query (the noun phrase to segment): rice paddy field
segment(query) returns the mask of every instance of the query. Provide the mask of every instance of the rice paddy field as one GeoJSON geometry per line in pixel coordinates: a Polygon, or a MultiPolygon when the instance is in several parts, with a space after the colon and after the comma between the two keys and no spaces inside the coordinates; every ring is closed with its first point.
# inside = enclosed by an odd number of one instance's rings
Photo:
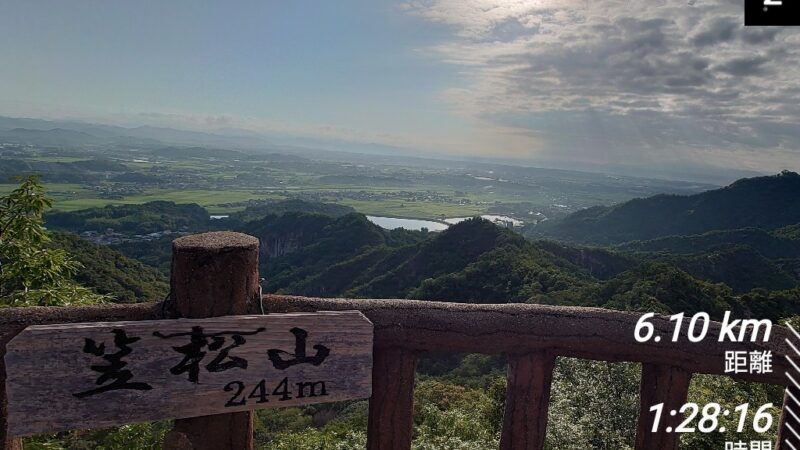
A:
{"type": "Polygon", "coordinates": [[[160,149],[141,151],[134,155],[130,152],[113,149],[102,150],[16,149],[0,148],[0,181],[0,195],[5,195],[16,187],[12,176],[40,174],[56,210],[71,211],[117,204],[138,204],[160,200],[178,203],[194,203],[204,207],[212,214],[225,214],[243,209],[249,201],[296,199],[343,204],[367,215],[440,220],[447,217],[462,217],[492,213],[505,214],[524,221],[536,214],[551,218],[597,204],[609,204],[658,193],[693,193],[708,187],[683,183],[521,167],[407,159],[407,163],[364,162],[367,157],[359,156],[359,162],[322,160],[283,154],[254,155],[227,151],[224,159],[208,149],[160,149]]]}

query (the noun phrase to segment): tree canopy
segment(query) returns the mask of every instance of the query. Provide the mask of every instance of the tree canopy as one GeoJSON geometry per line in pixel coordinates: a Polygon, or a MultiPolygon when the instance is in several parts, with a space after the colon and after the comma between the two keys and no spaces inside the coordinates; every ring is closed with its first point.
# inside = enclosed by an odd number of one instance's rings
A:
{"type": "Polygon", "coordinates": [[[48,247],[50,237],[43,225],[43,213],[52,206],[52,200],[45,195],[45,190],[35,175],[20,179],[21,184],[9,194],[0,199],[0,306],[43,306],[97,303],[107,300],[108,296],[100,295],[72,281],[72,277],[82,266],[62,249],[48,247]]]}

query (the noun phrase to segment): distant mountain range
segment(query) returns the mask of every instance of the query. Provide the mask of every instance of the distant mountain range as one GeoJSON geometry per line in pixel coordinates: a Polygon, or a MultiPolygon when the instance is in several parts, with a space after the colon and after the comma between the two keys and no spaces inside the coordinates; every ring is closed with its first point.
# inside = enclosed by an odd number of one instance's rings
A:
{"type": "MultiPolygon", "coordinates": [[[[524,232],[530,237],[565,242],[564,248],[573,250],[563,256],[577,262],[593,260],[588,256],[611,250],[616,258],[628,258],[622,260],[603,257],[601,261],[617,261],[616,267],[627,267],[626,261],[656,261],[670,264],[699,279],[724,283],[739,294],[758,288],[787,289],[797,286],[800,279],[800,175],[791,171],[772,176],[741,179],[727,187],[692,195],[661,195],[633,200],[612,206],[595,207],[574,213],[562,219],[527,228],[524,232]],[[606,246],[608,250],[589,247],[576,254],[575,245],[606,246]]],[[[554,243],[543,241],[542,245],[553,247],[554,243]]]]}
{"type": "Polygon", "coordinates": [[[457,155],[432,149],[403,147],[373,142],[359,142],[350,140],[293,135],[279,132],[258,131],[228,127],[213,128],[206,131],[197,131],[155,126],[126,127],[70,120],[49,120],[0,116],[0,144],[6,143],[60,148],[71,147],[99,148],[105,146],[155,147],[169,145],[208,147],[261,152],[277,152],[327,160],[357,162],[362,160],[387,163],[406,163],[412,161],[435,167],[448,167],[455,163],[483,166],[495,165],[569,171],[677,181],[689,181],[721,185],[737,178],[755,176],[759,174],[750,170],[698,166],[686,167],[679,171],[663,168],[633,167],[618,164],[609,165],[580,164],[539,160],[524,160],[504,158],[494,155],[487,156],[457,155]]]}
{"type": "Polygon", "coordinates": [[[614,206],[598,206],[579,211],[557,221],[546,222],[538,226],[528,228],[525,233],[530,236],[590,244],[608,245],[640,240],[647,240],[677,235],[694,235],[716,230],[729,230],[751,227],[769,230],[800,223],[800,177],[797,173],[785,171],[779,175],[741,179],[726,187],[691,195],[657,195],[652,197],[632,200],[614,206]]]}
{"type": "Polygon", "coordinates": [[[212,146],[223,146],[239,148],[263,148],[269,145],[269,141],[262,137],[243,131],[238,135],[229,130],[221,134],[182,130],[162,127],[144,126],[129,128],[117,126],[70,121],[56,121],[22,118],[13,118],[0,116],[0,142],[57,147],[74,146],[121,145],[141,145],[150,146],[170,144],[212,146]]]}
{"type": "Polygon", "coordinates": [[[185,130],[166,127],[147,126],[129,127],[65,120],[49,120],[0,116],[0,144],[5,143],[63,148],[72,146],[93,147],[110,145],[148,147],[175,145],[257,151],[283,152],[298,155],[338,159],[357,159],[367,157],[386,158],[390,161],[421,158],[429,159],[430,153],[377,144],[306,138],[277,134],[265,134],[243,129],[221,128],[208,132],[185,130]]]}

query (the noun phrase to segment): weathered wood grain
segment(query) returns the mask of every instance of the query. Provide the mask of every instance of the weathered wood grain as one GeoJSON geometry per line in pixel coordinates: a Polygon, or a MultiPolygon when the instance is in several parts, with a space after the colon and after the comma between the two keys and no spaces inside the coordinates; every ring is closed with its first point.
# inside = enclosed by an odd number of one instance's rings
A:
{"type": "MultiPolygon", "coordinates": [[[[266,294],[263,301],[267,313],[359,310],[373,322],[376,352],[384,348],[404,349],[409,353],[432,351],[460,351],[486,353],[512,353],[546,351],[559,355],[609,361],[630,361],[656,365],[678,367],[689,373],[706,373],[728,376],[744,380],[784,385],[789,384],[784,374],[790,367],[783,357],[789,348],[783,340],[791,334],[786,328],[774,325],[769,343],[720,343],[711,338],[699,343],[688,343],[683,335],[677,344],[665,339],[660,342],[637,343],[631,338],[640,313],[615,311],[598,308],[566,307],[523,304],[473,304],[406,300],[328,299],[266,294]],[[724,374],[724,352],[731,350],[773,350],[773,374],[724,374]]],[[[122,305],[79,308],[0,308],[0,336],[11,336],[28,324],[100,320],[136,320],[160,314],[162,304],[122,305]]],[[[671,330],[671,324],[665,316],[653,319],[657,333],[665,337],[671,330]]],[[[715,335],[721,326],[718,322],[712,322],[709,335],[715,335]]]]}
{"type": "MultiPolygon", "coordinates": [[[[171,273],[171,299],[167,304],[166,313],[173,317],[202,318],[257,313],[255,306],[260,302],[259,276],[258,269],[259,239],[245,234],[229,232],[211,232],[181,237],[173,241],[173,249],[171,273]]],[[[253,450],[253,415],[251,411],[198,416],[190,418],[175,419],[172,430],[165,437],[164,450],[176,450],[176,443],[182,442],[187,443],[190,450],[216,450],[222,448],[233,450],[253,450]]]]}
{"type": "Polygon", "coordinates": [[[8,432],[8,409],[6,387],[5,381],[6,379],[6,371],[4,357],[7,343],[24,328],[20,327],[17,329],[6,333],[0,334],[0,397],[2,400],[0,403],[0,450],[23,450],[22,439],[12,437],[8,432]]]}
{"type": "Polygon", "coordinates": [[[641,313],[595,308],[521,304],[475,304],[391,299],[332,299],[270,295],[264,295],[264,303],[268,312],[332,310],[360,310],[375,325],[375,347],[399,347],[414,351],[468,352],[492,354],[548,351],[556,355],[614,362],[637,362],[681,367],[690,372],[723,375],[738,379],[786,386],[788,382],[784,374],[790,367],[783,356],[790,350],[784,339],[791,335],[788,329],[774,323],[769,342],[719,342],[710,336],[717,336],[722,325],[718,322],[710,322],[708,337],[701,342],[688,342],[685,326],[677,343],[670,340],[675,325],[666,316],[656,316],[652,321],[656,334],[666,337],[659,342],[637,343],[634,338],[634,330],[641,313]],[[725,351],[773,351],[773,372],[760,374],[738,373],[725,373],[725,351]]]}
{"type": "Polygon", "coordinates": [[[307,313],[150,321],[95,323],[31,326],[20,333],[7,346],[6,357],[9,433],[14,436],[61,430],[102,427],[142,421],[187,417],[369,397],[371,393],[372,325],[359,311],[307,313]],[[317,365],[311,360],[286,367],[282,362],[302,358],[297,329],[306,330],[306,357],[315,357],[322,344],[330,353],[317,365]],[[131,351],[120,359],[127,364],[103,380],[101,371],[113,362],[102,357],[115,354],[124,346],[131,351]],[[199,344],[197,372],[191,370],[191,360],[183,361],[192,338],[199,344]],[[121,381],[125,388],[91,394],[94,389],[107,387],[121,381]],[[135,340],[119,345],[120,330],[135,340]],[[288,394],[276,392],[284,379],[288,394]],[[223,352],[237,340],[240,345],[230,348],[226,358],[223,352]],[[130,371],[131,379],[120,378],[123,371],[130,371]],[[232,362],[247,360],[247,368],[232,362]],[[172,336],[195,331],[195,336],[172,336]],[[202,338],[219,332],[226,334],[202,338]]]}
{"type": "MultiPolygon", "coordinates": [[[[698,343],[688,343],[684,334],[676,344],[665,338],[660,342],[637,343],[632,338],[636,322],[642,314],[598,308],[519,304],[476,304],[398,299],[338,299],[305,297],[270,294],[263,297],[264,310],[269,313],[359,310],[375,325],[375,346],[407,348],[414,351],[470,352],[492,354],[548,350],[557,355],[613,362],[625,361],[672,365],[684,368],[690,372],[723,375],[737,379],[786,386],[788,382],[784,374],[790,367],[783,356],[790,350],[784,339],[790,336],[789,330],[775,323],[768,343],[722,343],[710,338],[698,343]],[[725,351],[773,350],[773,372],[764,374],[728,373],[724,371],[725,351]]],[[[59,308],[0,308],[0,335],[18,332],[20,324],[53,323],[59,308]]],[[[63,322],[73,322],[82,315],[71,313],[73,309],[82,314],[119,314],[119,320],[139,320],[139,316],[161,309],[161,304],[147,304],[73,308],[60,308],[70,313],[63,322]]],[[[671,323],[666,316],[656,316],[653,320],[657,333],[665,336],[672,332],[671,323]]],[[[711,322],[709,336],[718,333],[720,322],[711,322]]]]}
{"type": "Polygon", "coordinates": [[[373,372],[373,388],[374,392],[369,404],[368,440],[367,445],[367,450],[409,450],[411,446],[413,426],[413,398],[417,357],[413,352],[399,348],[387,348],[375,350],[375,364],[373,372]]]}
{"type": "Polygon", "coordinates": [[[674,450],[678,449],[680,433],[665,431],[669,426],[673,431],[683,419],[682,413],[671,417],[669,411],[674,410],[679,411],[687,399],[691,373],[680,368],[664,365],[643,364],[640,389],[640,409],[636,433],[635,450],[674,450]],[[652,432],[655,415],[650,409],[652,406],[664,402],[663,412],[658,431],[652,432]]]}
{"type": "Polygon", "coordinates": [[[542,450],[544,446],[551,387],[555,362],[555,357],[545,352],[509,356],[508,379],[505,408],[500,446],[500,450],[542,450]]]}
{"type": "Polygon", "coordinates": [[[27,326],[37,324],[103,321],[147,320],[160,318],[161,303],[146,303],[144,304],[105,305],[74,307],[40,307],[0,308],[0,450],[18,450],[22,448],[20,440],[11,438],[8,432],[7,413],[7,398],[5,392],[6,378],[4,357],[7,343],[27,326]]]}

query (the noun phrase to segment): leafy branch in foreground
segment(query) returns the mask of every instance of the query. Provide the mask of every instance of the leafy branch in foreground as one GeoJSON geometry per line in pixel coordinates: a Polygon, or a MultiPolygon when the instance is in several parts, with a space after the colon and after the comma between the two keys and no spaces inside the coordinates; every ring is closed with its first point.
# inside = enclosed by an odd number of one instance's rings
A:
{"type": "Polygon", "coordinates": [[[0,198],[0,306],[56,306],[99,303],[106,301],[109,297],[98,294],[73,282],[72,277],[81,266],[64,251],[47,247],[50,239],[44,225],[43,217],[44,211],[52,206],[52,200],[45,195],[45,191],[37,176],[30,176],[20,179],[21,185],[6,196],[0,198]]]}

